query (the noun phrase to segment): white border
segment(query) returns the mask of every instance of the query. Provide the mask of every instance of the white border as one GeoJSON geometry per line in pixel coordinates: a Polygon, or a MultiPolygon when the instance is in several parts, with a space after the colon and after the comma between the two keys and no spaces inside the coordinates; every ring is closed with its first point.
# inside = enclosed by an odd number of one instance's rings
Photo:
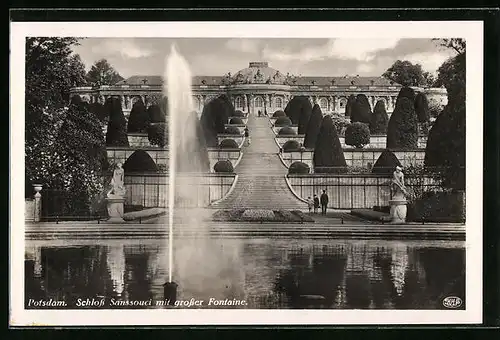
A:
{"type": "Polygon", "coordinates": [[[34,325],[137,325],[284,324],[433,324],[482,323],[482,157],[483,73],[483,23],[479,21],[431,21],[425,22],[147,22],[90,22],[86,23],[76,22],[11,23],[11,64],[10,83],[11,87],[10,124],[11,137],[10,192],[10,253],[11,257],[10,284],[10,322],[11,326],[34,325]],[[24,199],[23,195],[24,175],[24,76],[25,40],[26,36],[134,37],[232,37],[347,38],[432,38],[461,37],[467,40],[467,88],[466,105],[467,109],[466,128],[467,135],[466,158],[467,169],[466,178],[467,225],[466,230],[466,311],[408,310],[378,310],[374,311],[360,310],[146,310],[82,310],[78,311],[24,310],[24,199]]]}

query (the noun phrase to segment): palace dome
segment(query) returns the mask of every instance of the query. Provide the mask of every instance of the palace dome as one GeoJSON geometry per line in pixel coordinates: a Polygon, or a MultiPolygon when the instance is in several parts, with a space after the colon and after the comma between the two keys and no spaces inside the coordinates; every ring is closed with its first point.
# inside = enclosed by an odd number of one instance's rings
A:
{"type": "Polygon", "coordinates": [[[269,67],[268,62],[250,62],[248,67],[237,72],[232,78],[233,84],[250,84],[254,83],[261,84],[284,84],[287,76],[283,74],[279,71],[271,67],[269,67]]]}

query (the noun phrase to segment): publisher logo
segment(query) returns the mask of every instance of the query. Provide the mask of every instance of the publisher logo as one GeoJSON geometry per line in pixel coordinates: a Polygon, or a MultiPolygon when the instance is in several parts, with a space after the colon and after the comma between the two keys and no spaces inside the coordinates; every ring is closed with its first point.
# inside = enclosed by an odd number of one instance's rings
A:
{"type": "Polygon", "coordinates": [[[447,308],[453,308],[451,309],[459,308],[461,305],[462,307],[462,299],[458,297],[454,296],[451,296],[444,298],[442,304],[443,302],[443,306],[447,308]]]}

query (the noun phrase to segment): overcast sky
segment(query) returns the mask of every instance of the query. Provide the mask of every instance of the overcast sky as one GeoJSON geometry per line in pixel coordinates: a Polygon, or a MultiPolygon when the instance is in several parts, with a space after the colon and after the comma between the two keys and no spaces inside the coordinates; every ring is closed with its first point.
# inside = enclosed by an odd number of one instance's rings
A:
{"type": "Polygon", "coordinates": [[[250,61],[268,61],[270,66],[284,73],[307,76],[341,76],[346,75],[379,76],[398,59],[421,64],[425,71],[435,72],[442,62],[453,55],[453,51],[437,46],[437,43],[428,39],[382,39],[378,40],[342,39],[286,39],[282,38],[254,39],[186,38],[179,39],[163,38],[87,38],[82,40],[80,46],[75,47],[75,52],[80,55],[88,70],[95,61],[104,58],[125,78],[135,75],[162,75],[164,71],[164,60],[170,49],[171,44],[175,43],[180,53],[184,55],[190,65],[193,75],[223,75],[229,72],[233,74],[247,66],[250,61]]]}

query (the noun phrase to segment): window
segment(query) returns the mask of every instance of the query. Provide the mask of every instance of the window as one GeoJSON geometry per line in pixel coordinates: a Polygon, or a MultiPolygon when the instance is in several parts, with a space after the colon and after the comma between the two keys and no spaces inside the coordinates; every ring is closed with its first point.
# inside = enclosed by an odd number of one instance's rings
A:
{"type": "Polygon", "coordinates": [[[323,112],[328,110],[328,102],[326,98],[321,98],[319,102],[319,105],[321,109],[323,112]]]}
{"type": "Polygon", "coordinates": [[[255,100],[255,107],[263,107],[263,101],[262,97],[256,97],[255,100]]]}
{"type": "Polygon", "coordinates": [[[275,100],[275,106],[276,108],[280,108],[280,110],[283,106],[283,102],[282,98],[278,97],[275,100]]]}
{"type": "Polygon", "coordinates": [[[346,100],[344,99],[340,100],[340,104],[339,102],[340,108],[345,108],[346,104],[346,100]]]}
{"type": "Polygon", "coordinates": [[[243,98],[241,97],[237,97],[235,103],[236,108],[239,109],[243,108],[243,98]]]}

